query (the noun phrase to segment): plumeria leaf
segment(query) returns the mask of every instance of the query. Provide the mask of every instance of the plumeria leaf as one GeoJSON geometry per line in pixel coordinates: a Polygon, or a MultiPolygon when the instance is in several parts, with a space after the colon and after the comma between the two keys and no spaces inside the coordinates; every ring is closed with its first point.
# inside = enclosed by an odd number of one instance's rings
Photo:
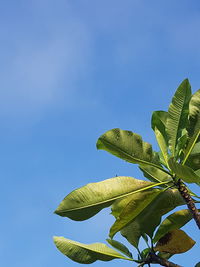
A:
{"type": "MultiPolygon", "coordinates": [[[[149,180],[153,182],[157,182],[172,181],[172,177],[170,175],[163,171],[159,169],[154,167],[154,166],[141,165],[139,166],[145,177],[149,180]]],[[[165,186],[167,185],[162,185],[165,186]]]]}
{"type": "Polygon", "coordinates": [[[194,147],[191,152],[187,159],[186,163],[184,164],[186,165],[193,169],[195,171],[199,169],[200,169],[200,142],[199,142],[195,144],[194,147]]]}
{"type": "Polygon", "coordinates": [[[166,131],[166,123],[168,115],[168,113],[163,111],[154,111],[152,115],[151,126],[152,124],[152,129],[154,130],[157,141],[160,148],[166,165],[168,164],[168,137],[166,131]]]}
{"type": "Polygon", "coordinates": [[[155,243],[162,237],[169,232],[173,230],[178,229],[182,227],[186,224],[192,219],[192,215],[189,209],[184,209],[175,212],[167,217],[160,225],[157,231],[153,240],[154,240],[154,244],[155,243]]]}
{"type": "Polygon", "coordinates": [[[104,208],[109,207],[116,200],[124,197],[129,196],[142,190],[146,190],[152,187],[159,185],[161,183],[155,183],[139,180],[131,177],[121,176],[111,178],[100,182],[87,184],[87,185],[73,191],[65,197],[56,210],[55,213],[61,216],[70,218],[70,219],[78,221],[86,220],[95,215],[104,208]]]}
{"type": "MultiPolygon", "coordinates": [[[[125,206],[117,217],[116,221],[115,222],[112,226],[110,230],[109,236],[112,238],[118,232],[133,221],[156,197],[162,192],[164,192],[160,189],[153,189],[151,190],[147,190],[144,192],[137,193],[131,196],[124,198],[121,202],[121,204],[126,205],[125,206]]],[[[114,210],[117,203],[115,204],[114,202],[112,209],[114,210]]]]}
{"type": "MultiPolygon", "coordinates": [[[[168,189],[160,194],[134,219],[131,223],[121,230],[121,233],[133,246],[138,247],[138,242],[141,236],[145,233],[152,238],[154,231],[161,221],[162,216],[172,210],[176,207],[185,204],[185,203],[178,191],[179,190],[173,189],[168,189]]],[[[114,203],[112,207],[112,213],[114,213],[116,217],[120,214],[126,205],[123,199],[114,203]]]]}
{"type": "Polygon", "coordinates": [[[192,97],[189,104],[189,127],[188,125],[189,141],[187,147],[185,151],[185,157],[183,163],[184,164],[187,160],[193,148],[198,140],[200,133],[200,90],[198,90],[192,97]]]}
{"type": "Polygon", "coordinates": [[[122,130],[117,128],[108,131],[101,136],[100,137],[97,142],[97,148],[105,150],[110,153],[118,157],[131,163],[146,165],[150,166],[149,165],[162,169],[162,167],[156,162],[155,156],[152,150],[152,146],[148,143],[143,141],[140,135],[137,134],[130,131],[122,130]]]}
{"type": "Polygon", "coordinates": [[[189,102],[191,98],[191,87],[189,82],[186,78],[180,85],[175,93],[175,94],[169,107],[166,128],[169,140],[169,147],[173,157],[177,154],[176,148],[178,140],[181,136],[182,130],[186,128],[188,123],[189,103],[189,102]]]}
{"type": "Polygon", "coordinates": [[[155,249],[155,251],[165,252],[174,254],[178,254],[186,252],[192,248],[194,246],[195,242],[195,241],[186,234],[183,230],[177,229],[175,230],[173,230],[164,235],[157,243],[154,249],[155,249]]]}
{"type": "Polygon", "coordinates": [[[121,252],[125,255],[129,257],[130,258],[132,258],[132,254],[126,246],[120,242],[112,239],[106,239],[106,240],[111,246],[115,248],[121,252]]]}
{"type": "Polygon", "coordinates": [[[194,183],[199,184],[200,182],[200,177],[189,167],[184,165],[178,164],[180,163],[175,162],[173,158],[170,158],[168,162],[170,169],[176,174],[177,178],[181,179],[185,182],[190,183],[194,183]]]}
{"type": "Polygon", "coordinates": [[[79,263],[85,264],[89,264],[94,262],[98,260],[105,261],[109,261],[115,259],[133,260],[130,258],[128,258],[122,255],[113,249],[109,247],[102,243],[84,244],[64,238],[65,237],[54,237],[54,242],[59,251],[72,260],[79,263]]]}

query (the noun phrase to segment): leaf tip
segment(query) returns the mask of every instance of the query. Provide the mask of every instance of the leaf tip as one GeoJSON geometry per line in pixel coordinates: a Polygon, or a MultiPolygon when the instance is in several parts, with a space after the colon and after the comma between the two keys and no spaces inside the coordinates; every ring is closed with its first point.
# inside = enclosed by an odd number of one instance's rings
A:
{"type": "Polygon", "coordinates": [[[56,245],[59,239],[59,237],[57,236],[53,236],[53,241],[56,245]]]}
{"type": "Polygon", "coordinates": [[[100,141],[99,143],[100,140],[98,139],[96,143],[96,147],[98,151],[100,148],[99,149],[100,145],[100,141]]]}
{"type": "Polygon", "coordinates": [[[57,215],[60,215],[58,209],[56,209],[53,213],[57,215]]]}

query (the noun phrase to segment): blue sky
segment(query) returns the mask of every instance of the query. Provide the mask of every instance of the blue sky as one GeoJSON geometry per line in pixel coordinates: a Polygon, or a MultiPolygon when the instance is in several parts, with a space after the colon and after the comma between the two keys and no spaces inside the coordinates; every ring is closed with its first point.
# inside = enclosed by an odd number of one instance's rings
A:
{"type": "MultiPolygon", "coordinates": [[[[177,85],[188,76],[195,92],[200,86],[200,1],[161,1],[157,0],[149,1],[140,0],[80,1],[25,0],[13,1],[0,1],[0,114],[1,128],[0,133],[1,147],[0,151],[1,215],[0,264],[7,267],[52,267],[79,266],[57,251],[52,241],[52,235],[61,235],[84,243],[103,242],[114,219],[109,215],[109,210],[105,210],[92,219],[79,223],[54,215],[53,212],[64,197],[71,191],[90,182],[95,182],[118,175],[124,175],[142,178],[136,167],[120,160],[102,151],[97,151],[95,144],[98,137],[107,130],[116,127],[131,130],[142,135],[144,140],[153,144],[156,149],[155,139],[150,128],[150,121],[152,110],[167,109],[177,85]]],[[[173,258],[177,263],[191,267],[198,261],[199,244],[190,252],[173,258]]],[[[108,263],[96,262],[92,266],[133,266],[132,263],[116,260],[108,263]]],[[[197,240],[197,233],[193,221],[187,228],[193,238],[197,240]]]]}

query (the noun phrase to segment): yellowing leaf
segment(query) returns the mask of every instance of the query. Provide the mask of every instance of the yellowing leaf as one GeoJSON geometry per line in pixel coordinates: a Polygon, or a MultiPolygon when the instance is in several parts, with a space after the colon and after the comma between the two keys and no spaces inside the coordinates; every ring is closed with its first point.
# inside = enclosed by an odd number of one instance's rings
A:
{"type": "Polygon", "coordinates": [[[157,243],[155,249],[155,251],[164,252],[175,254],[178,254],[183,253],[189,250],[193,247],[196,242],[186,234],[183,230],[177,229],[172,231],[171,231],[164,235],[157,243]]]}
{"type": "Polygon", "coordinates": [[[159,183],[153,183],[136,179],[131,177],[120,176],[108,179],[103,181],[95,183],[91,183],[84,186],[73,191],[65,197],[56,210],[55,213],[59,215],[64,217],[68,217],[73,220],[82,221],[90,218],[95,215],[104,208],[108,207],[113,204],[115,200],[131,195],[142,190],[150,189],[148,188],[159,185],[159,183]]]}
{"type": "MultiPolygon", "coordinates": [[[[163,191],[159,189],[153,189],[149,190],[145,190],[147,191],[137,193],[124,199],[122,199],[124,205],[126,200],[127,203],[120,213],[117,218],[115,222],[112,226],[110,230],[109,236],[112,238],[118,232],[133,221],[152,201],[163,191]]],[[[113,203],[113,207],[114,209],[114,205],[113,203]]]]}

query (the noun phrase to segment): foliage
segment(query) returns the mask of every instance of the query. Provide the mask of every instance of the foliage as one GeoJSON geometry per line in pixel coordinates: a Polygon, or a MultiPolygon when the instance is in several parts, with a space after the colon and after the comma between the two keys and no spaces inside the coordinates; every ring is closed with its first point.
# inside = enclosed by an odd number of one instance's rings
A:
{"type": "Polygon", "coordinates": [[[80,263],[91,263],[97,260],[108,261],[115,259],[121,259],[133,261],[140,266],[149,265],[155,263],[165,266],[177,266],[167,260],[175,254],[184,253],[193,247],[195,243],[181,228],[194,218],[200,229],[200,217],[195,205],[197,196],[188,189],[190,182],[200,186],[200,89],[192,95],[190,82],[186,78],[177,89],[170,105],[168,111],[155,111],[152,115],[151,126],[155,134],[160,150],[157,152],[153,150],[151,145],[143,140],[141,136],[133,132],[116,128],[108,131],[99,137],[97,144],[97,149],[104,150],[132,164],[137,164],[143,174],[149,181],[122,176],[112,178],[96,183],[91,183],[73,191],[65,197],[56,210],[56,214],[77,221],[87,220],[98,213],[104,208],[111,207],[111,213],[115,218],[115,223],[110,227],[108,243],[115,249],[113,249],[102,243],[98,243],[87,245],[61,237],[54,237],[54,241],[58,249],[69,258],[80,263]],[[133,256],[127,247],[112,238],[119,232],[137,249],[138,255],[133,256]],[[140,252],[139,246],[142,237],[147,244],[147,248],[140,252]],[[168,214],[176,208],[186,204],[188,209],[182,209],[168,214]],[[166,219],[161,218],[167,213],[166,219]]]}

